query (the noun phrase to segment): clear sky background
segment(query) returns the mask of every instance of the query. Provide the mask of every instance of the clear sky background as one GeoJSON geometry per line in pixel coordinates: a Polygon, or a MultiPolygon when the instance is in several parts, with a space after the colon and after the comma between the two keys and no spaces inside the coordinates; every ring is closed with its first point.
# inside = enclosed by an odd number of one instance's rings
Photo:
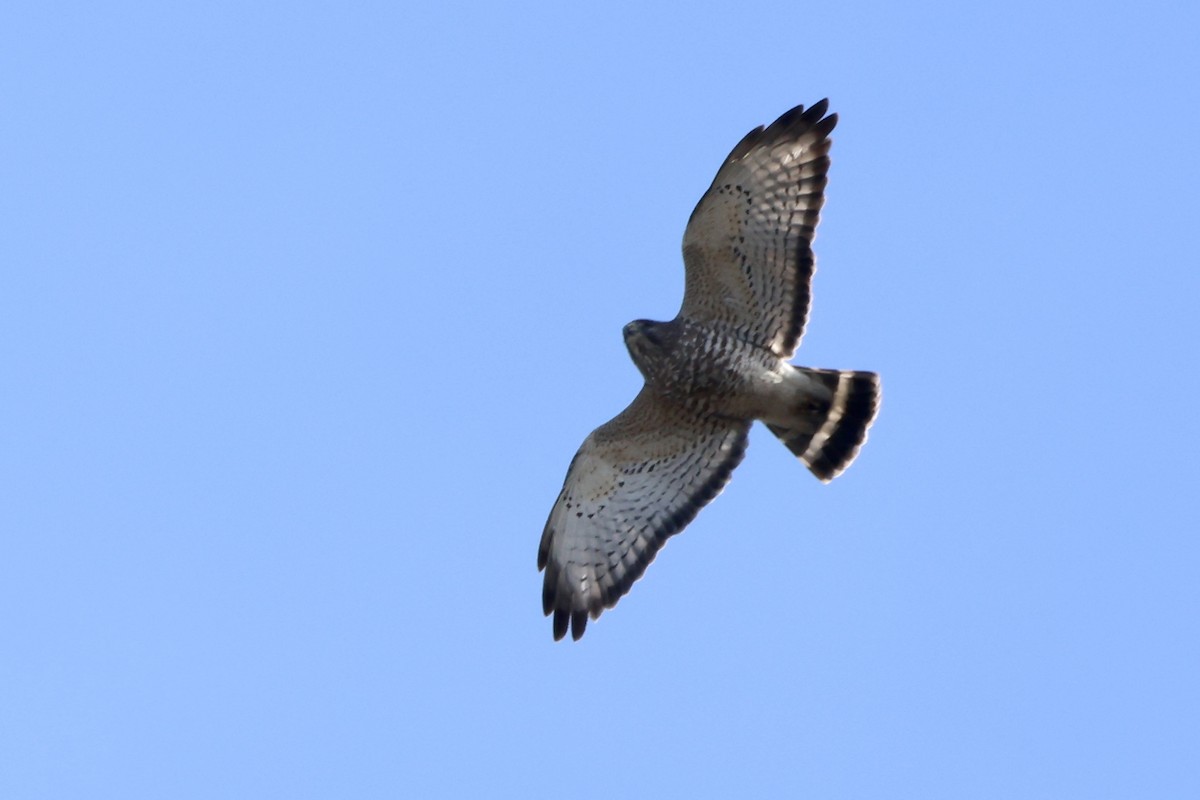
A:
{"type": "Polygon", "coordinates": [[[0,15],[0,790],[4,798],[441,797],[1200,798],[1200,514],[1197,510],[1200,162],[1200,13],[1181,3],[948,3],[472,4],[6,3],[0,15]],[[823,487],[761,426],[730,486],[579,643],[554,643],[541,610],[535,547],[572,455],[589,431],[621,410],[641,384],[620,337],[627,320],[673,317],[682,294],[682,227],[723,157],[748,129],[827,95],[839,115],[810,324],[798,363],[882,372],[884,408],[859,461],[835,483],[823,487]]]}

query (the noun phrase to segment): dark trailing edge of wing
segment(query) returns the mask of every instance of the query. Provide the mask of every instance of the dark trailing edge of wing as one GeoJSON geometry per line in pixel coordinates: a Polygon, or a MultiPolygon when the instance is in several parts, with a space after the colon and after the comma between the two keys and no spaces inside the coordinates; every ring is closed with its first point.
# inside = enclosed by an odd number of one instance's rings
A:
{"type": "Polygon", "coordinates": [[[544,616],[553,615],[553,634],[555,641],[563,639],[569,627],[572,639],[577,641],[583,636],[589,616],[593,619],[598,618],[604,609],[613,607],[618,601],[644,573],[668,538],[683,530],[697,515],[701,509],[715,498],[728,482],[734,470],[743,460],[748,444],[748,423],[725,460],[689,499],[654,530],[647,548],[636,563],[629,567],[623,576],[603,593],[599,603],[587,609],[571,609],[569,597],[565,597],[558,592],[559,568],[548,559],[548,547],[539,551],[538,567],[545,570],[542,599],[544,616]]]}

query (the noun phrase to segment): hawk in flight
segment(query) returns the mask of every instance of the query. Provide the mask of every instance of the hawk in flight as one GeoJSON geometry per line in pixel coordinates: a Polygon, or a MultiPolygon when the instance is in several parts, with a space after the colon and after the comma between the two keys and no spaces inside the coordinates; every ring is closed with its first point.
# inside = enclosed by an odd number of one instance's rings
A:
{"type": "Polygon", "coordinates": [[[682,242],[686,277],[683,305],[673,321],[636,320],[623,328],[625,344],[645,383],[627,409],[591,433],[575,455],[541,538],[537,566],[544,571],[543,610],[553,617],[553,638],[582,637],[587,623],[617,603],[644,571],[668,538],[682,530],[724,487],[745,453],[750,425],[760,419],[819,480],[829,482],[853,461],[879,408],[880,382],[876,373],[805,368],[789,364],[806,325],[814,260],[811,247],[824,197],[832,132],[837,120],[825,99],[810,108],[796,107],[770,125],[752,130],[732,149],[690,217],[682,242]]]}

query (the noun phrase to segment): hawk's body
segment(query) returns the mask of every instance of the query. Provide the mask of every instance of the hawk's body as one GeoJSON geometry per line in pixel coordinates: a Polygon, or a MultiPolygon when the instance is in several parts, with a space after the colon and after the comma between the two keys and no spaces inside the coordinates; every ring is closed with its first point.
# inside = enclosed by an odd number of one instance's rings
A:
{"type": "Polygon", "coordinates": [[[807,369],[787,364],[803,332],[809,304],[809,286],[814,266],[811,244],[823,200],[831,132],[837,121],[824,100],[807,111],[798,106],[767,128],[753,130],[733,149],[691,217],[683,239],[687,287],[680,312],[672,322],[634,321],[624,328],[626,344],[646,383],[630,407],[587,437],[570,468],[543,534],[537,562],[545,571],[543,609],[554,616],[554,638],[583,635],[587,619],[614,605],[645,569],[667,537],[681,530],[723,487],[744,454],[750,424],[761,419],[821,480],[829,481],[849,465],[861,445],[878,407],[879,381],[874,373],[807,369]]]}

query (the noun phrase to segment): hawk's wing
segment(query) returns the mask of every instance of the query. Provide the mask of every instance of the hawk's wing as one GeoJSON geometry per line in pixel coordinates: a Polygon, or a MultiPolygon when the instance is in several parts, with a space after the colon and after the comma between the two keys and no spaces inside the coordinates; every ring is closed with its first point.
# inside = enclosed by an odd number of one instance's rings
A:
{"type": "Polygon", "coordinates": [[[680,317],[722,322],[738,327],[747,340],[768,348],[784,359],[791,357],[803,332],[809,306],[814,260],[811,247],[823,202],[829,164],[830,133],[836,125],[837,115],[825,116],[828,104],[824,99],[806,111],[801,105],[786,113],[770,126],[753,130],[732,150],[689,219],[683,246],[687,283],[680,317]]]}
{"type": "Polygon", "coordinates": [[[539,571],[544,568],[543,607],[547,616],[553,612],[554,639],[562,639],[569,625],[574,639],[582,637],[589,614],[593,619],[617,602],[641,575],[667,538],[683,529],[705,505],[719,493],[744,455],[750,422],[699,416],[656,399],[646,387],[623,412],[588,436],[571,464],[563,487],[545,527],[538,554],[539,571]]]}

